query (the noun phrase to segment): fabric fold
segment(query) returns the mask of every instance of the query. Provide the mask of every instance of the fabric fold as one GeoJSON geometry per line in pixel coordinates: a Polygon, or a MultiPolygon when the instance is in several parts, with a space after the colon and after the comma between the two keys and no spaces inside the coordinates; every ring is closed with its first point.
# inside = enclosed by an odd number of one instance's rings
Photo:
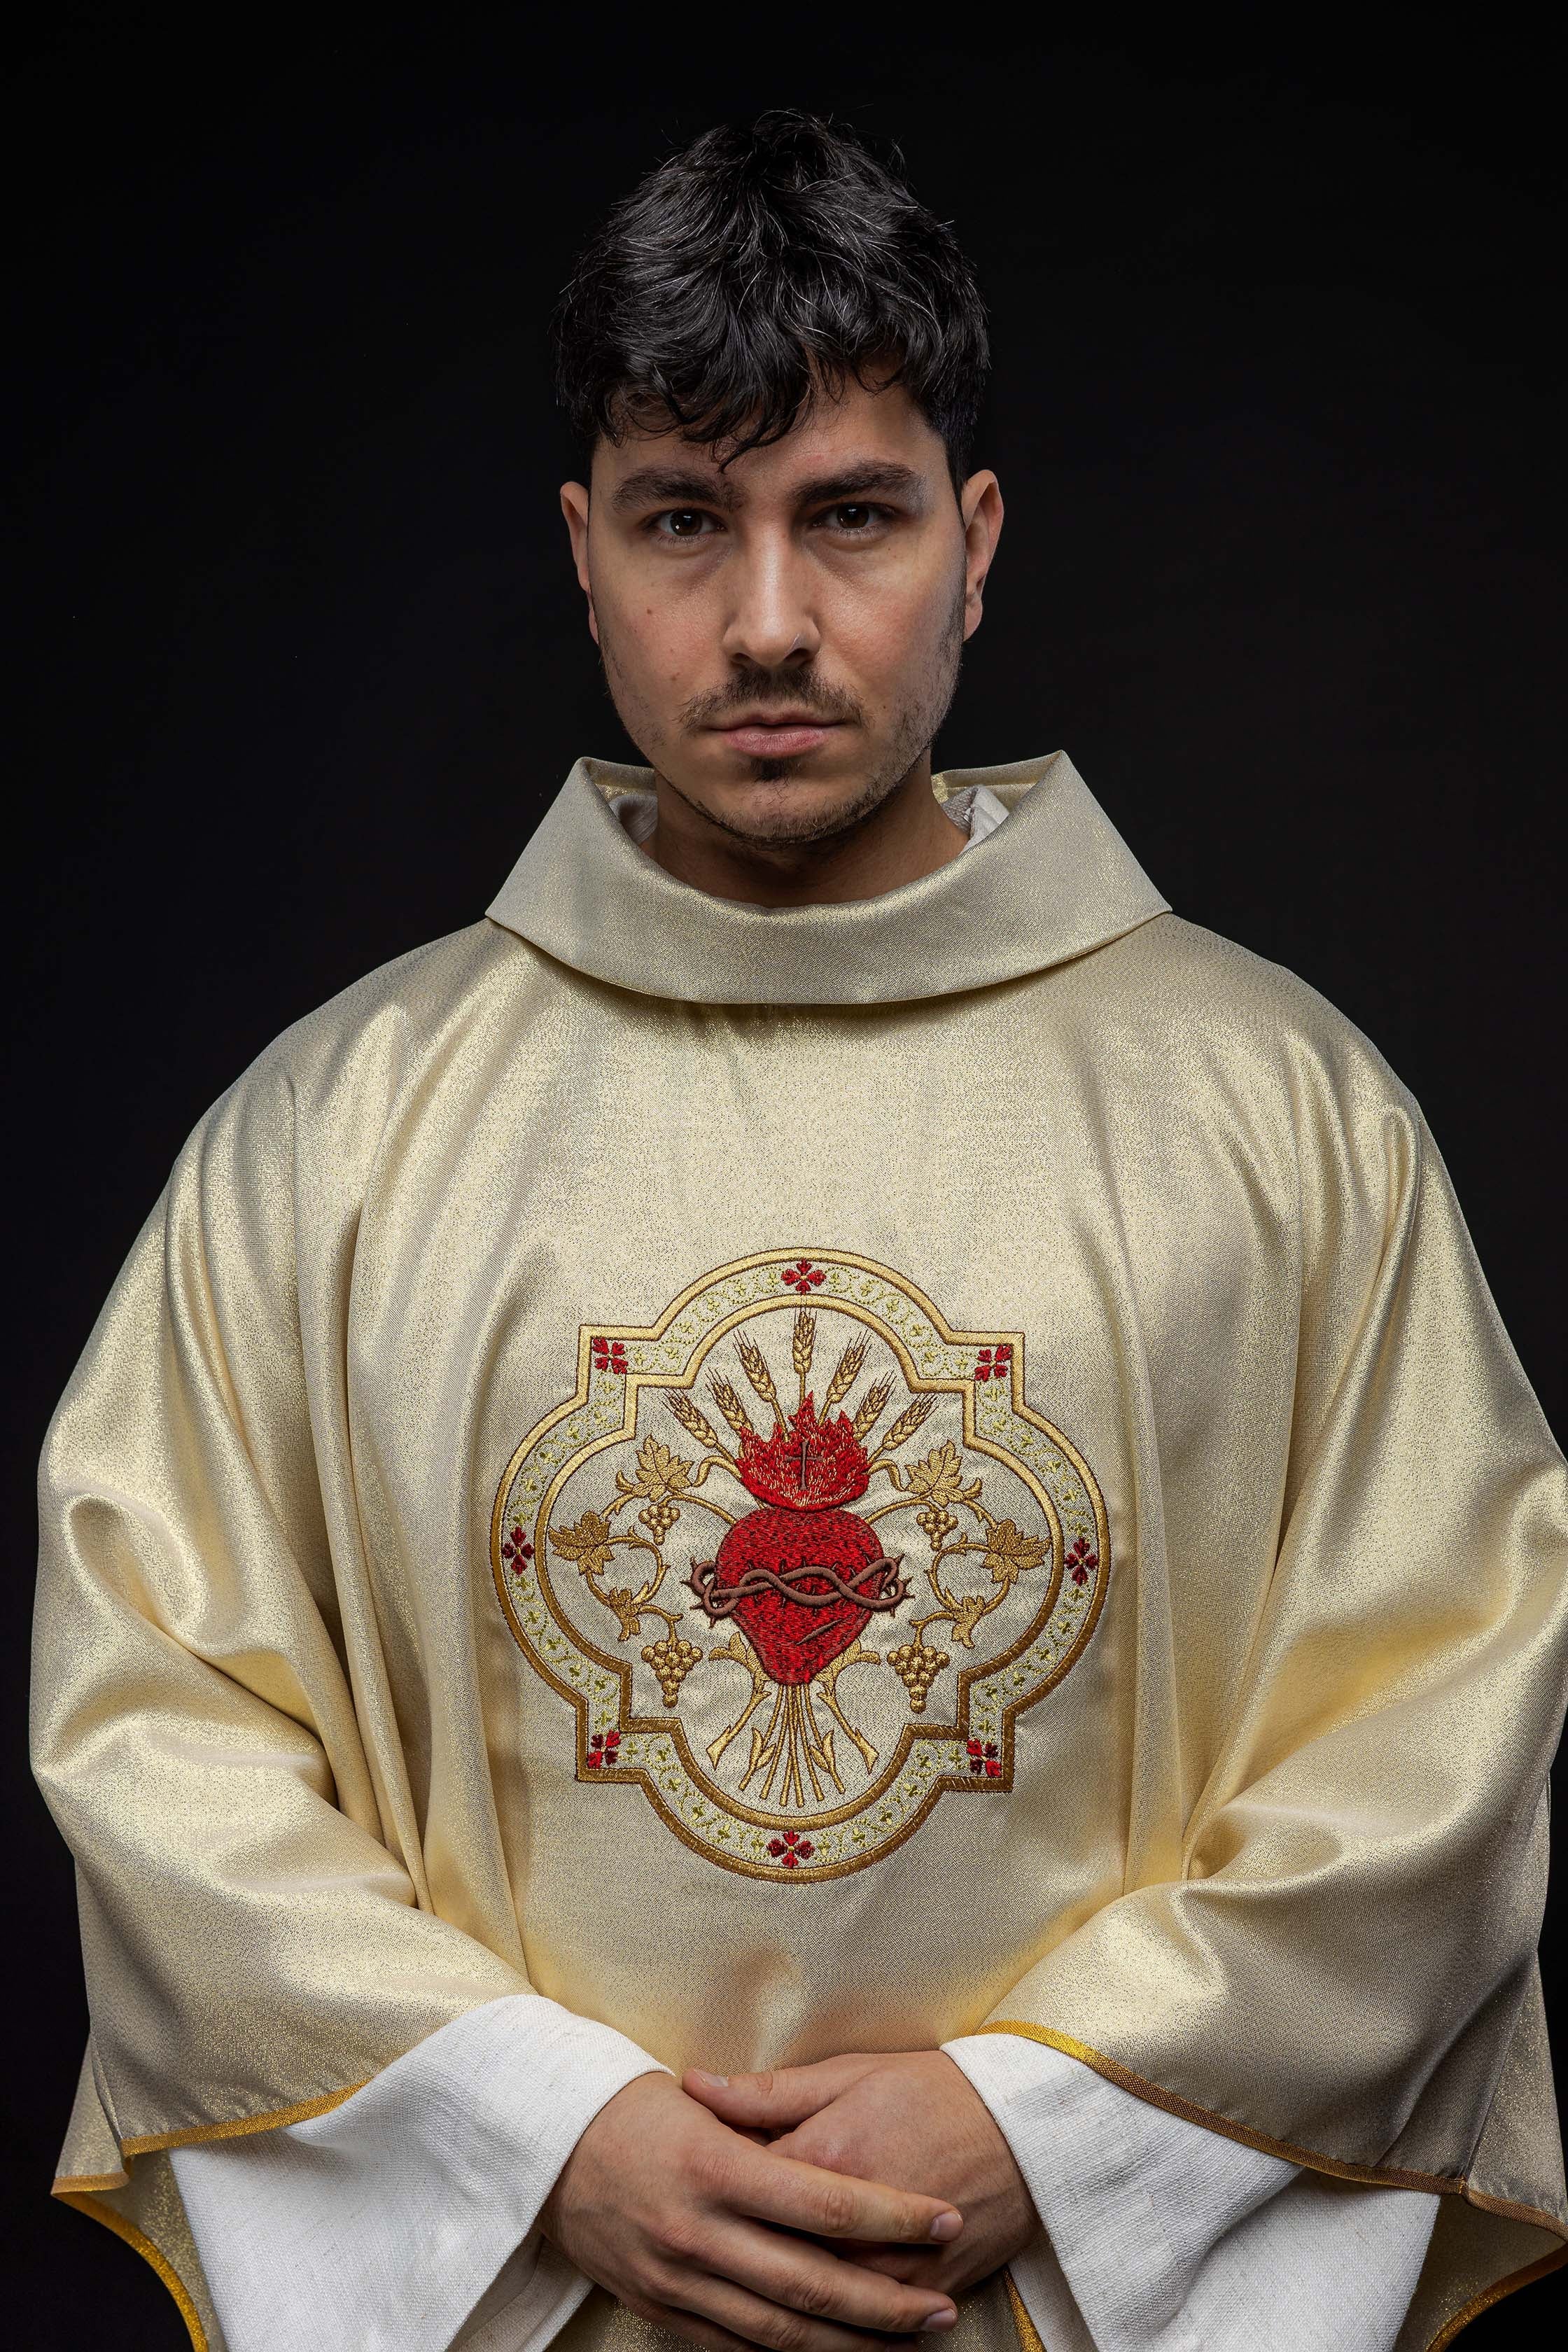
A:
{"type": "Polygon", "coordinates": [[[358,2352],[445,2352],[455,2343],[511,2352],[550,2340],[588,2294],[588,2282],[537,2234],[538,2214],[582,2133],[610,2097],[658,2063],[611,2029],[574,2016],[546,1998],[506,1998],[465,2013],[388,2068],[332,2114],[277,2131],[175,2151],[171,2161],[229,2352],[317,2352],[323,2344],[353,2344],[358,2352]]]}
{"type": "Polygon", "coordinates": [[[944,2045],[999,2121],[1039,2214],[1047,2239],[1011,2266],[1016,2286],[1050,2352],[1089,2343],[1100,2352],[1391,2352],[1405,2320],[1433,2231],[1439,2200],[1433,2194],[1330,2182],[1160,2111],[1056,2051],[1002,2034],[963,2038],[944,2045]]]}

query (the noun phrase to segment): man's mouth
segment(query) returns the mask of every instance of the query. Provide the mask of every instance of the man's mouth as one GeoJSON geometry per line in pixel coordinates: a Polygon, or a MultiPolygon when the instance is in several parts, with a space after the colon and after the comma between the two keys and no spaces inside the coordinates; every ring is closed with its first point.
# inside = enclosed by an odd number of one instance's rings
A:
{"type": "Polygon", "coordinates": [[[840,722],[826,719],[808,712],[785,712],[764,715],[752,714],[718,730],[730,750],[743,757],[776,759],[799,756],[821,747],[840,722]]]}

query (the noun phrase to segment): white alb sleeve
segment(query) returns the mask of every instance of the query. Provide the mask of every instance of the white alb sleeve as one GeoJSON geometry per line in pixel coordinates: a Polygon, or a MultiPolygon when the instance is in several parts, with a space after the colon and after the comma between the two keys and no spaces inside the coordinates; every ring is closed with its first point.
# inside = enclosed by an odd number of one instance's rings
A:
{"type": "Polygon", "coordinates": [[[1391,2352],[1415,2287],[1437,2212],[1436,2195],[1339,2181],[1258,2152],[1135,2097],[1069,2056],[1021,2036],[1004,2032],[963,2037],[943,2046],[989,2107],[1011,2148],[1043,2225],[1040,2236],[1010,2267],[1019,2294],[1050,2352],[1391,2352]]]}
{"type": "Polygon", "coordinates": [[[229,2352],[320,2352],[324,2345],[349,2345],[366,2352],[540,2352],[588,2294],[589,2282],[537,2232],[537,2215],[584,2127],[619,2088],[659,2064],[629,2039],[544,1997],[521,1995],[486,2003],[444,2026],[331,2112],[293,2126],[172,2151],[170,2159],[229,2352]]]}

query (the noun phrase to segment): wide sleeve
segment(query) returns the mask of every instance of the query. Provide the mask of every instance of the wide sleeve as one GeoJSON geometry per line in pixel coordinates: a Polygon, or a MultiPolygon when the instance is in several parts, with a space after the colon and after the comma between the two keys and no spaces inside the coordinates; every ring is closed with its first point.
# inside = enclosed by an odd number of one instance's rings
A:
{"type": "Polygon", "coordinates": [[[314,2352],[324,2344],[353,2344],[365,2352],[444,2352],[456,2342],[512,2352],[546,2345],[588,2294],[590,2282],[541,2236],[536,2224],[544,2201],[583,2131],[610,2097],[658,2063],[619,2032],[539,1996],[490,2002],[440,2029],[331,2113],[272,2131],[174,2150],[170,2158],[228,2352],[314,2352]]]}
{"type": "MultiPolygon", "coordinates": [[[[1568,1625],[1568,1508],[1563,1464],[1499,1321],[1437,1154],[1413,1107],[1384,1087],[1382,1099],[1339,1117],[1308,1104],[1301,1112],[1300,1225],[1305,1235],[1294,1418],[1280,1478],[1278,1544],[1257,1608],[1250,1654],[1206,1784],[1187,1822],[1178,1873],[1126,1889],[1057,1943],[995,2003],[985,2030],[1040,2039],[1159,2106],[1295,2164],[1394,2187],[1448,2191],[1497,2218],[1496,2259],[1509,2272],[1560,2256],[1568,2221],[1535,1964],[1546,1864],[1546,1775],[1562,1723],[1568,1625]]],[[[1464,2228],[1453,2288],[1498,2273],[1464,2228]]]]}
{"type": "MultiPolygon", "coordinates": [[[[316,1343],[328,1373],[307,1379],[295,1244],[300,1192],[288,1072],[262,1066],[211,1114],[190,1142],[108,1303],[48,1433],[40,1477],[41,1561],[36,1624],[33,1731],[37,1777],[77,1863],[91,2032],[90,2101],[124,2161],[181,2141],[294,2118],[339,2098],[473,2005],[529,1990],[518,1948],[493,1949],[429,1907],[405,1788],[397,1785],[393,1705],[361,1601],[339,1590],[328,1511],[351,1517],[353,1497],[333,1459],[332,1340],[316,1343]],[[363,1731],[382,1730],[374,1770],[363,1731]]],[[[335,1286],[345,1298],[352,1272],[353,1202],[342,1211],[335,1286]]]]}
{"type": "Polygon", "coordinates": [[[972,2035],[943,2045],[985,2102],[1009,2145],[1042,2223],[1041,2234],[1008,2269],[1043,2343],[1060,2352],[1392,2352],[1418,2278],[1438,2208],[1436,2195],[1329,2179],[1206,2130],[1122,2091],[1075,2059],[1016,2035],[972,2035]]]}

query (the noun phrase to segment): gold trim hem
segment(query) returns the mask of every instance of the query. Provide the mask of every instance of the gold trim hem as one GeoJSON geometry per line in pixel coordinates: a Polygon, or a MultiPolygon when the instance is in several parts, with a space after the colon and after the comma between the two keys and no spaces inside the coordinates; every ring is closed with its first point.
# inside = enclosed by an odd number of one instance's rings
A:
{"type": "Polygon", "coordinates": [[[1019,2343],[1020,2352],[1046,2352],[1046,2347],[1009,2271],[1004,2270],[1004,2278],[1011,2315],[1019,2343]]]}
{"type": "Polygon", "coordinates": [[[208,2339],[194,2303],[184,2284],[164,2255],[143,2232],[93,2194],[57,2185],[53,2194],[110,2229],[147,2262],[174,2299],[189,2335],[192,2352],[209,2352],[208,2339]]]}
{"type": "Polygon", "coordinates": [[[1522,2288],[1561,2267],[1568,2259],[1568,2245],[1564,2245],[1520,2271],[1508,2275],[1471,2301],[1443,2327],[1426,2347],[1426,2352],[1445,2352],[1463,2328],[1490,2307],[1522,2288]]]}
{"type": "Polygon", "coordinates": [[[187,2329],[194,2352],[209,2352],[208,2340],[197,2309],[179,2275],[153,2241],[104,2200],[106,2195],[129,2185],[131,2162],[139,2157],[174,2148],[246,2137],[305,2120],[338,2107],[365,2085],[361,2081],[339,2090],[259,2115],[165,2133],[137,2136],[120,2142],[124,2168],[116,2173],[56,2176],[49,2194],[109,2228],[150,2264],[174,2299],[187,2329]]]}
{"type": "Polygon", "coordinates": [[[1011,2033],[1060,2051],[1143,2101],[1258,2151],[1321,2173],[1372,2185],[1464,2196],[1468,2202],[1503,2217],[1535,2225],[1560,2238],[1568,2238],[1564,2223],[1542,2210],[1491,2198],[1473,2189],[1462,2176],[1442,2176],[1395,2168],[1362,2165],[1285,2142],[1169,2092],[1073,2037],[1022,2021],[998,2021],[982,2025],[977,2032],[1011,2033]]]}
{"type": "Polygon", "coordinates": [[[369,2077],[342,2089],[254,2116],[239,2117],[214,2124],[127,2138],[121,2141],[121,2154],[126,2158],[245,2136],[289,2126],[331,2111],[366,2086],[369,2077]]]}

